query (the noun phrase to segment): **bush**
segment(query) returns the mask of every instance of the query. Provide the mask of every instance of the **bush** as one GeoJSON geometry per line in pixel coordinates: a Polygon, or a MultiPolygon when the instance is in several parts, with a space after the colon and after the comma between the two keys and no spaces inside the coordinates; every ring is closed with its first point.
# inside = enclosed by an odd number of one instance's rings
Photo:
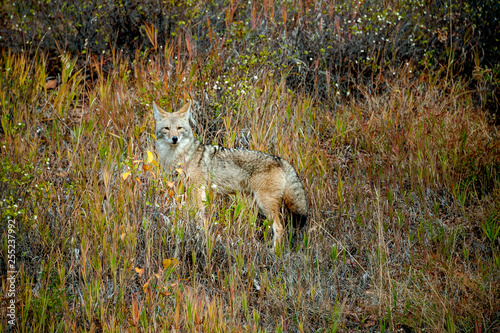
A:
{"type": "MultiPolygon", "coordinates": [[[[490,70],[489,76],[479,82],[473,82],[478,90],[478,98],[492,110],[497,110],[499,104],[494,92],[498,92],[500,48],[499,25],[500,9],[497,0],[462,0],[458,2],[438,1],[431,3],[421,0],[393,1],[382,3],[372,0],[363,2],[347,1],[333,4],[301,3],[263,3],[215,1],[158,1],[148,0],[118,1],[100,0],[89,2],[56,0],[52,1],[38,1],[30,0],[3,4],[1,12],[5,22],[1,28],[3,37],[0,41],[0,47],[17,51],[42,49],[56,54],[65,51],[75,54],[109,54],[116,51],[132,58],[138,53],[160,52],[166,44],[176,43],[185,45],[183,52],[195,51],[206,56],[212,52],[223,52],[227,59],[234,59],[240,62],[261,62],[263,66],[280,69],[287,68],[286,81],[291,89],[315,94],[324,100],[335,101],[337,94],[362,96],[356,88],[361,82],[373,85],[375,90],[386,89],[379,81],[380,76],[392,77],[396,66],[406,63],[409,71],[420,73],[428,69],[440,71],[444,74],[459,73],[471,78],[481,69],[490,70]],[[222,40],[219,48],[211,41],[218,38],[222,40]]],[[[60,66],[55,66],[53,75],[60,71],[60,66]]]]}

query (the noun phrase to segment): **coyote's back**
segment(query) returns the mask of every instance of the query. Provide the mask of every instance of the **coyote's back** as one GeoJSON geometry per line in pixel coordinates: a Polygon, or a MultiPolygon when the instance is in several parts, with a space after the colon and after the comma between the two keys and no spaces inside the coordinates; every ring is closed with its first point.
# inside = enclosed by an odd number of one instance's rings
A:
{"type": "Polygon", "coordinates": [[[308,207],[304,188],[294,168],[284,159],[257,151],[233,149],[210,145],[204,145],[195,139],[189,123],[190,102],[177,112],[167,113],[153,103],[156,125],[156,142],[160,163],[168,172],[181,163],[189,181],[197,187],[197,200],[199,208],[203,208],[203,202],[205,198],[205,186],[209,185],[217,192],[225,194],[232,194],[239,192],[253,195],[260,210],[269,219],[273,221],[274,241],[275,247],[281,238],[283,231],[280,215],[280,209],[283,202],[293,215],[294,225],[303,226],[307,220],[308,207]]]}

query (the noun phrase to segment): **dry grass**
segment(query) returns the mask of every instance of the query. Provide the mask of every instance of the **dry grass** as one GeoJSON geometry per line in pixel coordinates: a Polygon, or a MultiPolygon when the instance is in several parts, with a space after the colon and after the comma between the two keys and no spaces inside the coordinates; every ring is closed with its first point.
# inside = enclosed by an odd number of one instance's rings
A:
{"type": "MultiPolygon", "coordinates": [[[[2,113],[0,190],[2,231],[5,235],[8,218],[16,221],[17,295],[17,322],[13,332],[80,331],[98,332],[139,331],[255,332],[372,331],[492,331],[499,328],[500,212],[500,146],[498,129],[488,123],[486,114],[473,103],[471,95],[461,80],[440,82],[431,76],[414,76],[403,64],[389,82],[387,92],[373,94],[368,86],[360,86],[361,98],[340,97],[334,106],[290,91],[275,71],[260,68],[251,74],[224,67],[225,58],[214,52],[208,59],[174,58],[180,51],[171,45],[162,56],[138,56],[133,64],[116,57],[102,59],[113,63],[113,70],[104,75],[100,61],[88,62],[100,79],[87,82],[70,57],[63,56],[63,75],[56,89],[46,89],[46,59],[7,54],[1,55],[0,98],[2,113]],[[210,198],[208,224],[197,224],[189,193],[180,180],[168,179],[147,156],[148,151],[154,152],[152,100],[174,110],[188,91],[196,102],[196,129],[203,141],[259,150],[285,157],[295,166],[306,187],[311,213],[306,229],[290,234],[277,255],[270,248],[272,232],[258,217],[249,197],[210,198]]],[[[8,270],[1,261],[2,276],[8,270]]]]}

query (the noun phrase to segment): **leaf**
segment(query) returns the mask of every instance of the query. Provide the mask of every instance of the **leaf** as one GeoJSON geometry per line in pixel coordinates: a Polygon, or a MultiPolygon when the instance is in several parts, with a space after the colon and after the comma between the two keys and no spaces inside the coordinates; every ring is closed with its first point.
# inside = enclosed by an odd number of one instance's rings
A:
{"type": "Polygon", "coordinates": [[[126,233],[122,233],[120,236],[120,237],[123,241],[126,235],[126,233]]]}
{"type": "Polygon", "coordinates": [[[179,168],[177,168],[176,171],[180,174],[182,174],[184,172],[183,169],[179,168]]]}
{"type": "Polygon", "coordinates": [[[170,292],[160,292],[160,293],[162,296],[167,297],[173,294],[170,292]]]}
{"type": "Polygon", "coordinates": [[[189,37],[189,34],[186,34],[185,38],[186,44],[186,48],[190,57],[192,56],[192,44],[189,37]]]}
{"type": "Polygon", "coordinates": [[[154,165],[157,167],[159,167],[159,163],[158,165],[157,161],[153,160],[152,163],[154,165]]]}
{"type": "Polygon", "coordinates": [[[154,156],[152,152],[148,151],[147,152],[147,157],[146,164],[148,164],[152,163],[153,160],[154,162],[154,156]]]}
{"type": "Polygon", "coordinates": [[[142,290],[146,293],[148,289],[149,285],[149,281],[145,283],[142,288],[144,289],[142,290]]]}
{"type": "Polygon", "coordinates": [[[167,181],[167,186],[171,188],[173,188],[173,187],[175,184],[175,182],[167,181]]]}
{"type": "Polygon", "coordinates": [[[50,80],[46,81],[46,89],[55,89],[57,86],[57,80],[55,79],[50,80]]]}
{"type": "Polygon", "coordinates": [[[172,265],[173,263],[174,262],[170,259],[163,259],[163,261],[162,261],[164,269],[166,269],[172,265]]]}
{"type": "Polygon", "coordinates": [[[152,170],[151,169],[151,165],[149,164],[144,164],[143,166],[143,170],[146,171],[152,170]]]}
{"type": "Polygon", "coordinates": [[[179,265],[179,261],[175,258],[171,258],[173,259],[163,259],[163,261],[162,261],[164,269],[166,269],[171,266],[177,266],[179,265]]]}
{"type": "Polygon", "coordinates": [[[174,195],[175,194],[173,190],[170,190],[168,194],[171,199],[174,195]]]}
{"type": "Polygon", "coordinates": [[[145,270],[141,268],[136,267],[135,270],[141,277],[143,275],[145,270]]]}
{"type": "MultiPolygon", "coordinates": [[[[161,295],[165,297],[169,296],[173,294],[172,292],[169,292],[169,287],[165,286],[163,286],[164,291],[159,293],[161,294],[161,295]]],[[[170,287],[174,287],[175,285],[176,284],[171,284],[170,287]]]]}
{"type": "Polygon", "coordinates": [[[129,171],[130,172],[126,172],[122,174],[123,181],[124,180],[125,180],[130,176],[131,172],[129,171]]]}

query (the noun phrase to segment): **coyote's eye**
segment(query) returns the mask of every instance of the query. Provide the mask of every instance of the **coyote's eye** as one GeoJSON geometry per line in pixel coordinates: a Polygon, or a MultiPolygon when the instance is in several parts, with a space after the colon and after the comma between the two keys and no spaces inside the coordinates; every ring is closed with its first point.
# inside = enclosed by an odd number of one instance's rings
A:
{"type": "Polygon", "coordinates": [[[177,130],[182,130],[182,127],[178,127],[177,130]]]}
{"type": "Polygon", "coordinates": [[[164,127],[164,129],[168,131],[170,128],[168,127],[164,127]]]}

